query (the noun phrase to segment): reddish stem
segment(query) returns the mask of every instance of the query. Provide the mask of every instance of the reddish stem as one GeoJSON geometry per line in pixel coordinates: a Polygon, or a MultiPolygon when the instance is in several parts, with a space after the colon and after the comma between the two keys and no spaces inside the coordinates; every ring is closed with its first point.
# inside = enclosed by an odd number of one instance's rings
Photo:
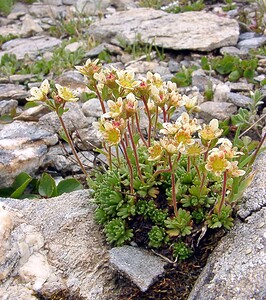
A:
{"type": "Polygon", "coordinates": [[[133,186],[133,179],[134,177],[133,172],[133,168],[131,164],[130,160],[128,156],[126,147],[125,143],[121,140],[121,142],[120,142],[123,149],[124,155],[127,162],[130,174],[130,192],[133,196],[134,191],[133,186]]]}
{"type": "Polygon", "coordinates": [[[222,208],[225,202],[226,189],[227,179],[227,174],[226,170],[223,174],[223,183],[222,192],[222,196],[219,206],[218,210],[218,214],[220,215],[222,208]]]}
{"type": "Polygon", "coordinates": [[[94,84],[94,86],[98,99],[99,99],[102,110],[103,113],[107,112],[106,111],[103,100],[99,91],[96,84],[94,84]]]}
{"type": "Polygon", "coordinates": [[[79,158],[74,146],[74,145],[70,136],[66,127],[65,126],[64,122],[62,117],[57,113],[60,123],[65,133],[69,144],[72,150],[72,152],[74,155],[78,163],[81,168],[82,171],[87,178],[88,176],[88,175],[82,163],[79,158]]]}
{"type": "Polygon", "coordinates": [[[140,137],[145,146],[148,147],[147,143],[141,131],[139,121],[139,117],[137,113],[137,112],[135,113],[136,117],[135,116],[136,121],[137,129],[140,135],[140,137]]]}
{"type": "Polygon", "coordinates": [[[143,182],[143,178],[141,172],[141,168],[140,170],[138,155],[135,143],[134,142],[134,141],[131,128],[129,122],[128,123],[128,127],[127,125],[128,129],[129,135],[130,138],[133,151],[136,162],[136,164],[137,172],[141,181],[143,182]]]}

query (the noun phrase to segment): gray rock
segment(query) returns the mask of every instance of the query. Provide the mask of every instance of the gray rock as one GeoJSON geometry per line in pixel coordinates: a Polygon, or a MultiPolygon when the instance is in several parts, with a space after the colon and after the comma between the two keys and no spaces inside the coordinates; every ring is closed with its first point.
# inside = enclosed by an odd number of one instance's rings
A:
{"type": "Polygon", "coordinates": [[[245,223],[236,222],[235,226],[221,241],[209,258],[206,266],[202,272],[187,300],[211,300],[215,299],[224,300],[245,300],[249,299],[264,300],[266,296],[266,288],[265,284],[266,278],[266,271],[265,267],[266,263],[266,208],[264,207],[258,212],[253,214],[247,218],[245,223]]]}
{"type": "Polygon", "coordinates": [[[62,0],[62,4],[65,5],[75,5],[76,1],[77,0],[62,0]]]}
{"type": "Polygon", "coordinates": [[[213,82],[214,78],[210,78],[210,76],[208,76],[204,70],[200,69],[193,71],[192,76],[192,86],[193,86],[197,87],[200,92],[201,92],[205,91],[207,87],[213,87],[213,82]]]}
{"type": "Polygon", "coordinates": [[[199,116],[205,120],[208,123],[211,119],[215,118],[219,120],[224,120],[230,117],[237,112],[237,107],[231,103],[225,102],[219,102],[207,101],[203,103],[200,106],[201,111],[199,112],[199,116]]]}
{"type": "Polygon", "coordinates": [[[74,132],[72,135],[72,137],[75,143],[78,147],[78,149],[86,151],[95,149],[96,148],[101,148],[102,146],[102,142],[100,138],[98,136],[98,131],[92,126],[87,127],[89,128],[84,128],[77,131],[79,132],[74,132]]]}
{"type": "Polygon", "coordinates": [[[0,84],[0,100],[15,99],[15,100],[24,99],[29,96],[29,93],[26,91],[25,86],[21,85],[9,84],[0,84]]]}
{"type": "Polygon", "coordinates": [[[221,83],[218,84],[214,86],[216,87],[213,88],[214,92],[213,99],[214,102],[227,102],[228,98],[228,93],[230,92],[230,88],[227,84],[221,83]]]}
{"type": "Polygon", "coordinates": [[[12,83],[23,83],[30,80],[36,76],[32,74],[15,74],[10,76],[9,77],[9,81],[12,83]]]}
{"type": "Polygon", "coordinates": [[[46,4],[46,5],[39,2],[34,2],[32,6],[31,4],[28,9],[30,14],[35,17],[38,18],[43,18],[47,17],[50,19],[60,19],[61,16],[65,14],[66,10],[66,7],[62,6],[59,6],[51,4],[46,4]]]}
{"type": "MultiPolygon", "coordinates": [[[[243,197],[243,201],[239,210],[238,214],[241,218],[245,218],[253,212],[260,210],[264,206],[266,206],[266,155],[265,151],[260,154],[256,160],[253,165],[253,170],[255,171],[255,175],[253,180],[249,188],[245,192],[243,197]]],[[[264,145],[265,147],[265,142],[264,145]]]]}
{"type": "Polygon", "coordinates": [[[167,263],[167,262],[145,250],[140,248],[129,246],[119,247],[113,248],[109,250],[111,267],[112,266],[126,276],[139,287],[141,291],[145,292],[149,287],[149,286],[155,282],[159,275],[162,275],[164,272],[164,267],[167,263]]]}
{"type": "MultiPolygon", "coordinates": [[[[100,103],[98,98],[93,98],[85,102],[82,106],[82,110],[85,116],[87,117],[91,117],[100,118],[103,113],[101,108],[100,103]]],[[[105,105],[106,107],[108,106],[106,105],[105,105]]]]}
{"type": "Polygon", "coordinates": [[[71,89],[79,91],[84,91],[86,88],[86,84],[84,80],[84,76],[77,71],[75,70],[65,71],[61,76],[55,78],[55,82],[63,86],[66,86],[71,89]]]}
{"type": "Polygon", "coordinates": [[[97,46],[93,48],[86,52],[85,56],[88,58],[93,58],[98,56],[101,52],[106,51],[109,53],[114,54],[122,55],[123,53],[120,47],[115,46],[110,44],[104,43],[102,43],[97,46]]]}
{"type": "Polygon", "coordinates": [[[177,73],[180,69],[180,64],[176,61],[172,59],[171,58],[168,64],[169,71],[172,73],[177,73]]]}
{"type": "Polygon", "coordinates": [[[50,110],[47,106],[43,105],[37,105],[39,106],[32,107],[26,110],[21,112],[18,116],[14,118],[15,120],[28,121],[35,121],[35,122],[39,120],[42,116],[50,112],[50,110]]]}
{"type": "Polygon", "coordinates": [[[20,32],[21,28],[21,24],[19,23],[14,23],[16,24],[12,24],[3,26],[0,27],[0,35],[5,36],[3,37],[10,35],[18,36],[18,35],[20,32]]]}
{"type": "MultiPolygon", "coordinates": [[[[71,151],[70,146],[65,144],[55,146],[50,148],[44,158],[42,164],[42,168],[50,168],[65,176],[69,174],[80,174],[81,172],[80,166],[77,163],[74,156],[71,151]]],[[[78,154],[79,158],[84,166],[87,168],[94,168],[94,162],[95,156],[90,153],[91,152],[85,151],[79,151],[78,154]]]]}
{"type": "Polygon", "coordinates": [[[235,93],[231,92],[229,93],[228,94],[228,102],[230,102],[239,107],[243,107],[244,108],[248,107],[249,104],[252,103],[252,99],[239,93],[235,93]]]}
{"type": "Polygon", "coordinates": [[[58,137],[47,130],[41,129],[34,123],[28,123],[17,121],[12,122],[14,123],[6,124],[0,132],[0,187],[5,187],[11,185],[16,175],[22,172],[30,173],[31,175],[35,173],[41,165],[47,151],[47,146],[55,145],[58,141],[58,137]]]}
{"type": "Polygon", "coordinates": [[[243,32],[245,33],[241,33],[239,36],[239,41],[248,40],[254,38],[258,36],[257,33],[253,32],[243,32]]]}
{"type": "Polygon", "coordinates": [[[90,202],[88,192],[84,190],[62,195],[56,198],[32,200],[1,199],[0,213],[1,217],[1,229],[3,233],[0,237],[2,254],[0,264],[0,272],[5,279],[1,278],[0,295],[1,299],[16,299],[25,300],[43,298],[77,299],[92,300],[117,300],[119,289],[115,286],[113,273],[108,268],[108,255],[101,232],[93,220],[95,205],[90,202]],[[38,297],[33,295],[38,293],[38,297]]]}
{"type": "Polygon", "coordinates": [[[58,6],[63,4],[62,1],[63,0],[43,0],[41,1],[45,4],[54,5],[58,6]]]}
{"type": "Polygon", "coordinates": [[[64,49],[71,52],[75,52],[85,44],[82,42],[74,42],[69,44],[64,48],[64,49]]]}
{"type": "Polygon", "coordinates": [[[119,12],[114,14],[108,18],[94,23],[89,28],[88,33],[94,35],[97,40],[104,41],[109,41],[115,44],[119,45],[119,38],[131,44],[135,42],[138,34],[140,35],[143,42],[152,44],[166,48],[177,50],[188,49],[193,50],[208,51],[225,46],[236,45],[238,39],[239,31],[237,21],[226,18],[219,17],[211,13],[199,12],[188,12],[180,14],[169,14],[162,11],[144,8],[133,9],[128,12],[119,12]]]}
{"type": "Polygon", "coordinates": [[[29,15],[28,14],[24,17],[23,22],[21,28],[20,35],[23,36],[28,36],[40,33],[44,30],[42,28],[38,23],[38,21],[34,19],[29,15]]]}
{"type": "Polygon", "coordinates": [[[2,46],[2,50],[5,50],[0,52],[0,57],[6,53],[11,54],[11,53],[16,55],[17,59],[23,59],[26,53],[27,54],[32,58],[34,58],[38,55],[39,55],[60,45],[62,41],[56,38],[47,36],[33,36],[35,37],[27,38],[22,38],[14,39],[3,44],[2,46]]]}
{"type": "Polygon", "coordinates": [[[18,101],[14,100],[10,99],[12,100],[4,100],[0,101],[0,116],[4,116],[3,115],[9,114],[13,111],[15,111],[18,105],[18,101]]]}
{"type": "Polygon", "coordinates": [[[248,58],[249,54],[249,53],[248,49],[239,49],[236,47],[231,46],[229,47],[223,47],[220,49],[220,53],[223,55],[227,54],[228,55],[237,56],[243,59],[244,59],[248,58]]]}
{"type": "MultiPolygon", "coordinates": [[[[63,114],[63,119],[65,123],[66,128],[71,132],[76,131],[74,130],[79,129],[87,127],[89,123],[85,116],[80,108],[78,103],[68,103],[65,108],[70,108],[68,109],[70,110],[63,114]]],[[[40,118],[38,123],[41,129],[42,128],[47,129],[52,132],[57,133],[59,133],[62,129],[61,125],[57,116],[55,112],[50,112],[40,118]]]]}
{"type": "Polygon", "coordinates": [[[243,82],[230,82],[230,88],[232,92],[248,92],[253,90],[254,84],[243,82]]]}
{"type": "Polygon", "coordinates": [[[255,49],[260,47],[266,44],[266,36],[260,36],[262,37],[257,37],[240,41],[237,45],[238,48],[243,49],[255,49]]]}

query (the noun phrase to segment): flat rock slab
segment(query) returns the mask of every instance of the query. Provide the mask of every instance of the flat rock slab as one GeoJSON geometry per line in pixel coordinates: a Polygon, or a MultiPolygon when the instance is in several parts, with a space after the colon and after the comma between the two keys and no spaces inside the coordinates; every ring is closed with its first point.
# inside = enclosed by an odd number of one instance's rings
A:
{"type": "Polygon", "coordinates": [[[33,36],[35,37],[27,38],[20,38],[11,40],[7,42],[2,45],[2,50],[4,50],[0,52],[0,58],[6,53],[11,54],[15,54],[18,60],[19,59],[23,59],[25,55],[26,54],[27,54],[32,58],[34,58],[39,55],[44,53],[46,51],[52,50],[52,49],[61,45],[62,41],[56,38],[47,36],[33,36]]]}
{"type": "Polygon", "coordinates": [[[125,246],[121,247],[112,248],[109,252],[110,256],[110,261],[111,265],[126,276],[139,287],[141,291],[145,292],[149,287],[150,285],[154,283],[158,276],[164,273],[164,267],[167,263],[167,262],[147,251],[143,249],[135,247],[129,246],[125,246]]]}
{"type": "Polygon", "coordinates": [[[236,45],[239,37],[239,27],[237,21],[224,17],[220,17],[212,13],[200,12],[188,12],[177,14],[170,14],[162,11],[146,8],[138,8],[127,11],[118,12],[106,19],[93,23],[89,29],[89,33],[94,35],[97,40],[114,43],[120,45],[119,40],[125,41],[130,44],[136,42],[138,35],[143,42],[175,50],[181,50],[186,49],[204,51],[211,51],[217,48],[236,45]]]}

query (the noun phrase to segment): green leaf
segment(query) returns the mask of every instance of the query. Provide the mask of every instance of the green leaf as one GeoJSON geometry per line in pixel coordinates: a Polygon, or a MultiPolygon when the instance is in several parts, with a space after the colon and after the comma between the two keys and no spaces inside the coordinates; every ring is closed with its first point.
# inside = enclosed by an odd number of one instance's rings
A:
{"type": "Polygon", "coordinates": [[[65,111],[63,107],[59,107],[57,112],[59,117],[61,117],[65,111]]]}
{"type": "Polygon", "coordinates": [[[65,179],[61,181],[60,181],[57,187],[57,195],[60,195],[64,193],[68,193],[74,191],[83,189],[83,187],[79,181],[73,178],[67,178],[69,179],[65,179]]]}
{"type": "Polygon", "coordinates": [[[102,99],[104,100],[108,99],[108,97],[109,91],[107,86],[105,84],[102,90],[102,99]]]}
{"type": "Polygon", "coordinates": [[[13,190],[12,194],[9,196],[12,198],[16,198],[16,199],[20,198],[28,185],[31,182],[32,178],[30,175],[24,172],[22,173],[21,173],[16,177],[14,182],[12,186],[13,190]]]}
{"type": "Polygon", "coordinates": [[[229,81],[234,82],[236,82],[241,76],[241,75],[238,70],[236,70],[230,73],[228,79],[229,77],[229,81]]]}
{"type": "Polygon", "coordinates": [[[250,79],[248,80],[253,80],[255,72],[254,73],[254,69],[249,68],[245,70],[243,74],[245,78],[250,79]]]}
{"type": "Polygon", "coordinates": [[[45,173],[44,173],[41,178],[40,177],[38,191],[41,196],[45,197],[49,197],[53,196],[54,193],[56,193],[56,186],[55,181],[49,174],[45,173]]]}

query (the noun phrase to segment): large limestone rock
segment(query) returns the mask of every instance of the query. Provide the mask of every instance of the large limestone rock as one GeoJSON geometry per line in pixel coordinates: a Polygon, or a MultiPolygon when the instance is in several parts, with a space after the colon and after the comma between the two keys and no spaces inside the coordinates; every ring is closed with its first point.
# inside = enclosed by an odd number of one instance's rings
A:
{"type": "Polygon", "coordinates": [[[89,33],[94,35],[96,39],[107,42],[111,42],[119,45],[119,39],[133,44],[139,34],[141,41],[159,46],[176,50],[188,49],[192,50],[209,51],[226,46],[232,46],[237,44],[239,33],[239,28],[236,21],[225,17],[220,17],[212,13],[200,12],[189,12],[177,14],[169,14],[162,11],[145,8],[138,8],[127,11],[115,13],[108,18],[94,23],[89,27],[89,33]]]}
{"type": "Polygon", "coordinates": [[[86,190],[69,193],[56,198],[37,200],[20,200],[0,198],[0,298],[11,300],[52,299],[113,300],[117,299],[117,290],[114,283],[114,275],[108,267],[107,258],[108,254],[104,242],[103,235],[93,220],[94,205],[89,200],[89,195],[86,190]]]}

